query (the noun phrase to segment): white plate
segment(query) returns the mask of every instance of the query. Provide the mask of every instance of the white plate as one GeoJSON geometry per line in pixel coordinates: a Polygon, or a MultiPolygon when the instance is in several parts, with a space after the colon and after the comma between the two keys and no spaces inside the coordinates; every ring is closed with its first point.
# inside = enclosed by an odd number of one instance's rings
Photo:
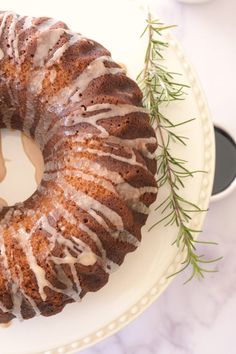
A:
{"type": "MultiPolygon", "coordinates": [[[[37,318],[21,323],[15,321],[7,328],[0,329],[1,354],[44,353],[48,354],[73,352],[93,344],[117,331],[136,317],[155,300],[171,281],[167,276],[180,269],[183,256],[172,244],[176,237],[176,231],[174,227],[170,228],[158,227],[149,232],[147,230],[158,217],[153,205],[153,210],[143,231],[143,240],[141,246],[135,253],[128,255],[123,265],[116,273],[112,275],[108,284],[98,293],[88,294],[82,303],[68,305],[62,313],[50,318],[37,318]]],[[[4,9],[9,9],[23,14],[52,16],[65,21],[73,30],[78,31],[104,44],[113,54],[114,59],[127,64],[129,73],[134,79],[142,66],[145,44],[139,37],[145,23],[145,15],[144,10],[138,7],[133,0],[105,1],[68,1],[64,2],[40,1],[33,2],[8,0],[4,9]]],[[[180,133],[189,137],[188,147],[175,146],[175,155],[188,160],[190,169],[208,170],[208,174],[198,174],[192,179],[186,180],[185,196],[206,210],[208,206],[214,172],[214,141],[212,125],[205,98],[196,76],[176,40],[169,36],[170,47],[166,52],[167,60],[166,64],[171,70],[183,73],[182,81],[191,86],[186,100],[172,105],[167,109],[168,113],[176,122],[191,118],[197,119],[191,123],[181,127],[180,133]]],[[[23,154],[19,133],[4,133],[3,150],[5,157],[12,159],[12,163],[7,160],[8,176],[14,183],[0,183],[0,195],[13,202],[16,195],[22,200],[34,190],[33,177],[34,171],[33,167],[23,154]],[[15,178],[16,169],[21,172],[21,177],[15,178]],[[16,156],[21,163],[17,165],[16,156]],[[22,185],[26,186],[25,190],[22,185]]],[[[197,214],[193,216],[192,226],[197,229],[201,229],[205,214],[197,214]]]]}

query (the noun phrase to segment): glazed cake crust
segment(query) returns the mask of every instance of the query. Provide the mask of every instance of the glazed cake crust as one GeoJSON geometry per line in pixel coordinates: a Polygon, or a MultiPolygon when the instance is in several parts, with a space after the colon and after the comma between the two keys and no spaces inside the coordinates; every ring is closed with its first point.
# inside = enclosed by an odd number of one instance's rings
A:
{"type": "Polygon", "coordinates": [[[154,153],[157,146],[155,133],[150,125],[148,113],[142,106],[142,95],[136,83],[127,77],[123,69],[113,61],[108,51],[102,45],[69,30],[64,23],[46,17],[36,18],[20,16],[10,12],[0,12],[0,128],[11,128],[21,130],[37,142],[43,154],[45,169],[42,181],[34,194],[26,201],[11,207],[4,207],[0,213],[0,323],[7,322],[13,318],[28,319],[40,314],[49,316],[60,312],[67,303],[80,300],[87,292],[97,291],[107,283],[109,276],[123,261],[126,254],[135,250],[141,239],[141,228],[146,222],[150,204],[155,201],[157,192],[155,179],[156,165],[154,153]]]}

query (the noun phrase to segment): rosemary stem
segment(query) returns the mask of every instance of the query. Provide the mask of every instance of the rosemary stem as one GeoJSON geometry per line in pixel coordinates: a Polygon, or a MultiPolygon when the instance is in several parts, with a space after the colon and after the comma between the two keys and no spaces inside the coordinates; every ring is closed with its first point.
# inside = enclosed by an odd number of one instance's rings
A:
{"type": "Polygon", "coordinates": [[[149,67],[150,62],[151,58],[151,52],[152,34],[152,28],[149,24],[151,20],[151,14],[152,13],[148,12],[148,20],[147,18],[148,26],[148,45],[146,53],[146,57],[143,74],[143,77],[146,78],[149,67]]]}
{"type": "Polygon", "coordinates": [[[203,211],[195,204],[181,196],[181,191],[184,186],[184,180],[187,177],[193,177],[196,172],[204,172],[202,171],[189,171],[186,165],[187,161],[176,157],[171,154],[170,140],[180,144],[186,145],[186,138],[173,131],[175,127],[192,122],[192,118],[177,124],[163,114],[160,109],[161,105],[171,104],[174,101],[184,100],[184,90],[189,86],[177,82],[176,77],[178,74],[169,70],[159,62],[164,59],[162,50],[168,47],[168,43],[162,39],[162,31],[173,26],[164,26],[159,20],[153,20],[150,12],[148,12],[147,25],[143,33],[147,33],[148,43],[145,55],[145,60],[144,67],[138,78],[143,93],[145,106],[149,109],[151,125],[155,125],[159,138],[159,146],[156,157],[158,165],[157,176],[157,184],[160,190],[165,184],[169,186],[170,194],[158,208],[163,216],[150,229],[164,221],[166,226],[175,224],[177,227],[177,236],[175,242],[182,252],[186,249],[186,257],[182,270],[186,269],[188,266],[192,266],[192,274],[189,280],[196,276],[202,278],[204,272],[210,272],[211,270],[202,268],[201,263],[209,263],[217,260],[209,261],[205,260],[196,252],[194,235],[198,230],[193,230],[189,224],[192,218],[192,213],[203,211]]]}
{"type": "MultiPolygon", "coordinates": [[[[179,204],[176,198],[176,195],[175,190],[173,186],[173,182],[171,170],[170,163],[169,165],[168,160],[167,158],[167,163],[166,165],[168,177],[168,183],[171,189],[172,199],[173,197],[174,206],[176,213],[178,217],[178,219],[181,225],[183,225],[183,221],[180,215],[179,210],[179,204]]],[[[163,147],[166,147],[166,145],[162,130],[161,126],[158,123],[157,127],[161,139],[161,143],[163,147]]]]}

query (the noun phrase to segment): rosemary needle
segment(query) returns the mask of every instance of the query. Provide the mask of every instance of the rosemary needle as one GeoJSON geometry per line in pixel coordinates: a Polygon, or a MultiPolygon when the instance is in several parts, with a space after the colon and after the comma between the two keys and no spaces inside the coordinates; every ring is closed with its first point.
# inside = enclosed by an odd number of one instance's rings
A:
{"type": "Polygon", "coordinates": [[[160,108],[164,105],[171,104],[171,102],[185,99],[185,90],[189,87],[177,81],[177,77],[178,73],[171,72],[162,64],[164,60],[163,54],[163,50],[168,47],[168,42],[163,39],[162,32],[175,26],[166,26],[158,20],[152,18],[150,12],[147,19],[147,24],[142,34],[148,36],[148,40],[145,58],[144,67],[138,76],[137,80],[143,93],[144,100],[144,104],[149,110],[151,123],[158,133],[159,139],[159,146],[156,157],[158,165],[157,174],[157,184],[159,189],[167,185],[169,189],[169,194],[166,198],[157,208],[160,213],[160,218],[156,223],[151,226],[149,231],[162,222],[167,227],[170,225],[176,225],[177,229],[177,236],[174,244],[187,254],[182,269],[173,275],[177,274],[189,267],[193,270],[188,282],[194,277],[203,278],[205,273],[216,271],[207,269],[201,264],[215,262],[222,258],[207,260],[197,253],[196,244],[213,244],[215,243],[196,241],[194,235],[201,231],[192,229],[190,223],[194,212],[204,212],[198,206],[183,197],[181,193],[184,187],[185,178],[193,178],[195,173],[205,171],[190,171],[187,167],[187,161],[180,159],[173,155],[170,145],[171,141],[185,145],[187,144],[187,138],[178,134],[173,129],[180,126],[189,123],[194,119],[189,119],[176,124],[169,118],[161,113],[160,108]]]}

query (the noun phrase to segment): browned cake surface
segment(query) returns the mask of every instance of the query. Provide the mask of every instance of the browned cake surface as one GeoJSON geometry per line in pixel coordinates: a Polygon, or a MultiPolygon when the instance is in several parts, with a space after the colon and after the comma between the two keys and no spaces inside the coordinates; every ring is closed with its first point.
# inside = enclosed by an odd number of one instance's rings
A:
{"type": "Polygon", "coordinates": [[[156,164],[153,153],[157,146],[154,132],[149,122],[149,116],[142,106],[142,95],[136,83],[127,77],[121,67],[113,62],[108,51],[99,44],[70,31],[64,23],[47,18],[30,18],[7,12],[0,12],[0,128],[14,128],[25,132],[39,144],[45,161],[45,172],[41,183],[36,192],[25,202],[8,208],[4,207],[0,213],[0,322],[6,322],[15,317],[27,319],[39,314],[49,316],[60,312],[67,303],[80,300],[88,291],[96,291],[106,284],[110,273],[122,263],[126,254],[135,250],[141,239],[141,228],[146,222],[150,204],[155,201],[157,192],[155,178],[156,164]]]}

